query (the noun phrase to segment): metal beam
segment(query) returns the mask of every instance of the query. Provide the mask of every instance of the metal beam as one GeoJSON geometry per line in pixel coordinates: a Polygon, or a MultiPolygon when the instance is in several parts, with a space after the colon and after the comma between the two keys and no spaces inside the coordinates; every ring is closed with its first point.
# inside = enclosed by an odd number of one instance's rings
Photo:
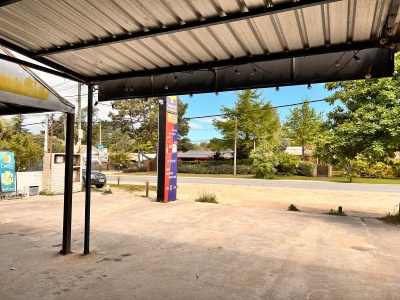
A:
{"type": "Polygon", "coordinates": [[[59,253],[66,254],[71,253],[71,238],[72,216],[72,203],[73,181],[73,158],[74,136],[74,114],[67,113],[67,117],[66,148],[65,171],[64,199],[63,227],[62,248],[59,253]]]}
{"type": "Polygon", "coordinates": [[[140,39],[158,36],[212,26],[232,22],[253,18],[275,14],[298,9],[302,9],[307,7],[340,1],[342,0],[300,0],[302,1],[284,3],[274,6],[256,8],[244,13],[240,12],[231,14],[224,17],[216,17],[200,21],[191,22],[181,25],[180,24],[172,25],[166,28],[158,28],[150,30],[146,32],[129,33],[122,35],[110,37],[105,37],[97,40],[89,41],[72,45],[68,45],[57,47],[42,51],[38,51],[33,54],[35,57],[39,57],[54,54],[81,49],[85,49],[140,39]]]}
{"type": "Polygon", "coordinates": [[[302,57],[323,54],[342,52],[372,48],[379,46],[379,41],[373,42],[366,42],[338,45],[334,45],[327,47],[313,48],[306,50],[301,50],[282,53],[266,54],[255,56],[225,60],[208,62],[197,64],[174,66],[166,68],[149,70],[137,71],[108,75],[102,75],[90,79],[93,81],[101,81],[126,78],[131,77],[145,77],[155,75],[171,74],[175,72],[185,72],[199,70],[203,70],[231,66],[237,66],[245,64],[278,60],[296,57],[302,57]]]}
{"type": "Polygon", "coordinates": [[[3,60],[21,65],[34,69],[48,73],[54,75],[74,81],[85,82],[80,79],[77,78],[65,73],[52,69],[32,63],[28,62],[24,60],[9,56],[8,55],[0,54],[0,60],[3,60]]]}
{"type": "MultiPolygon", "coordinates": [[[[75,81],[86,83],[88,82],[88,79],[83,75],[75,72],[65,67],[51,61],[45,58],[37,57],[33,57],[34,53],[29,51],[10,42],[1,38],[0,39],[0,44],[9,49],[19,53],[25,56],[56,70],[60,72],[57,76],[66,77],[60,74],[65,74],[71,78],[75,81]]],[[[30,63],[24,62],[21,59],[23,65],[29,66],[30,63]]],[[[34,68],[39,70],[41,69],[31,66],[34,68]]],[[[33,64],[36,66],[38,65],[33,64]]],[[[43,71],[46,72],[48,71],[43,71]]]]}
{"type": "Polygon", "coordinates": [[[92,120],[93,110],[93,85],[89,83],[88,88],[88,102],[87,125],[87,149],[86,162],[85,195],[85,216],[84,239],[84,255],[90,254],[90,222],[91,200],[91,169],[92,147],[92,124],[93,118],[92,120]]]}
{"type": "Polygon", "coordinates": [[[14,3],[17,2],[22,1],[20,0],[0,0],[0,7],[3,7],[14,3]]]}

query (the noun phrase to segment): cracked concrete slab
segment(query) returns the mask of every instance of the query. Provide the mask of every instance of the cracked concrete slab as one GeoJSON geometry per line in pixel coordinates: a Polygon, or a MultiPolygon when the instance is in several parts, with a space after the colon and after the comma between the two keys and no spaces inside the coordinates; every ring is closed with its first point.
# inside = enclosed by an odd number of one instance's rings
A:
{"type": "Polygon", "coordinates": [[[24,200],[0,200],[0,299],[400,299],[398,288],[400,280],[400,228],[384,224],[373,218],[363,218],[352,216],[342,217],[311,213],[291,212],[263,207],[251,207],[223,204],[209,204],[181,201],[165,204],[123,193],[107,195],[92,192],[91,254],[83,257],[84,205],[84,193],[73,194],[73,212],[72,245],[73,253],[63,256],[57,252],[61,249],[63,196],[37,196],[24,200]]]}

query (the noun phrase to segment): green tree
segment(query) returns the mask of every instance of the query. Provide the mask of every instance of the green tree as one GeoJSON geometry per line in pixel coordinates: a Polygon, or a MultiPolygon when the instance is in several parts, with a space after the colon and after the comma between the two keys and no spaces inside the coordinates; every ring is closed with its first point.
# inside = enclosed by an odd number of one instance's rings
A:
{"type": "Polygon", "coordinates": [[[302,160],[304,160],[305,149],[309,149],[312,148],[313,143],[321,128],[322,122],[322,113],[317,114],[314,107],[310,107],[308,99],[304,99],[301,106],[302,107],[298,108],[290,109],[290,114],[286,117],[286,121],[284,124],[285,131],[288,138],[293,141],[296,145],[300,145],[302,149],[302,160]]]}
{"type": "MultiPolygon", "coordinates": [[[[336,101],[340,101],[340,105],[336,106],[328,115],[328,119],[325,125],[327,130],[318,140],[315,155],[320,158],[345,167],[351,181],[352,166],[354,159],[359,155],[373,161],[383,161],[387,158],[394,156],[394,152],[400,149],[400,133],[398,129],[400,125],[400,108],[399,104],[400,92],[399,78],[385,78],[383,79],[376,79],[340,82],[328,83],[324,86],[335,93],[327,98],[327,102],[333,105],[336,101]]],[[[396,54],[396,69],[399,73],[399,54],[396,54]]]]}
{"type": "Polygon", "coordinates": [[[133,143],[131,140],[130,136],[126,133],[122,132],[122,130],[118,129],[117,129],[109,135],[107,139],[103,139],[103,145],[107,146],[108,147],[110,151],[115,152],[122,152],[122,151],[127,153],[132,152],[133,147],[133,143]]]}
{"type": "Polygon", "coordinates": [[[270,141],[276,138],[276,133],[280,127],[279,117],[275,109],[273,109],[270,102],[265,103],[260,99],[261,95],[257,90],[244,90],[236,93],[237,99],[233,108],[222,106],[221,111],[223,114],[222,119],[214,119],[213,124],[216,128],[222,134],[225,148],[220,150],[233,149],[235,135],[237,138],[237,148],[238,158],[248,158],[253,147],[262,140],[270,141]]]}
{"type": "Polygon", "coordinates": [[[275,146],[265,140],[262,140],[256,150],[252,151],[251,156],[253,162],[250,168],[251,172],[255,175],[256,178],[269,179],[273,178],[277,170],[276,168],[279,162],[276,156],[272,155],[272,150],[273,152],[275,146]]]}
{"type": "Polygon", "coordinates": [[[190,139],[187,137],[183,137],[178,140],[178,151],[186,152],[190,150],[194,150],[194,146],[190,139]]]}
{"type": "Polygon", "coordinates": [[[23,127],[24,117],[23,115],[17,115],[11,118],[11,124],[14,135],[15,133],[26,134],[30,132],[23,127]]]}
{"type": "Polygon", "coordinates": [[[109,157],[110,163],[114,165],[120,166],[121,165],[125,165],[129,162],[129,158],[128,153],[127,153],[123,151],[119,151],[121,152],[116,152],[111,154],[109,157]]]}
{"type": "Polygon", "coordinates": [[[16,171],[22,171],[28,169],[43,158],[44,151],[42,145],[39,145],[33,141],[32,135],[17,133],[6,139],[0,139],[0,150],[11,151],[15,152],[16,171]]]}
{"type": "MultiPolygon", "coordinates": [[[[65,145],[64,141],[55,136],[54,135],[52,142],[52,153],[65,153],[65,145]]],[[[37,135],[32,135],[32,139],[35,143],[41,147],[44,146],[44,134],[35,134],[37,135]]],[[[50,142],[49,145],[50,147],[50,142]]]]}
{"type": "MultiPolygon", "coordinates": [[[[146,99],[135,99],[115,101],[113,105],[116,112],[111,111],[109,115],[116,126],[120,127],[123,133],[127,133],[134,142],[136,150],[143,153],[156,152],[157,148],[158,130],[158,108],[159,110],[158,98],[150,98],[146,99]]],[[[178,133],[181,138],[188,134],[189,127],[188,120],[183,117],[185,113],[188,105],[179,101],[178,108],[178,133]]]]}
{"type": "Polygon", "coordinates": [[[23,128],[22,124],[23,122],[23,117],[19,115],[14,117],[9,121],[0,117],[0,150],[11,151],[15,152],[16,171],[22,171],[28,169],[42,159],[44,151],[43,148],[43,143],[39,144],[33,140],[33,135],[23,128]]]}

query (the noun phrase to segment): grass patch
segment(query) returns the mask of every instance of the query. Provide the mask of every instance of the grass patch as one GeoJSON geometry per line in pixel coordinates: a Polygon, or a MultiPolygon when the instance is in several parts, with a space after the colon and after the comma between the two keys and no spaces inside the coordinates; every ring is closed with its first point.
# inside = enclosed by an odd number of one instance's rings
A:
{"type": "MultiPolygon", "coordinates": [[[[294,175],[291,176],[275,175],[272,180],[288,180],[311,181],[330,182],[345,183],[349,183],[348,178],[335,176],[333,177],[310,177],[294,175]]],[[[182,173],[178,173],[178,177],[195,177],[218,178],[230,178],[251,179],[255,179],[254,175],[250,174],[243,175],[243,174],[238,175],[228,174],[196,174],[182,173]]],[[[400,184],[400,179],[389,179],[367,178],[353,178],[353,183],[378,184],[400,184]]]]}
{"type": "Polygon", "coordinates": [[[328,213],[325,213],[329,215],[342,216],[347,216],[347,215],[343,210],[341,213],[335,210],[331,209],[328,213]]]}
{"type": "Polygon", "coordinates": [[[202,192],[201,191],[195,201],[197,202],[210,203],[218,203],[216,195],[213,193],[209,193],[205,191],[202,192]]]}
{"type": "Polygon", "coordinates": [[[400,217],[398,213],[396,214],[392,214],[388,213],[386,216],[382,217],[378,217],[377,219],[385,223],[395,225],[400,225],[400,217]]]}
{"type": "MultiPolygon", "coordinates": [[[[341,172],[335,171],[333,177],[310,177],[294,175],[290,176],[275,175],[272,180],[294,180],[311,181],[332,182],[345,183],[349,183],[348,178],[336,176],[341,172]]],[[[255,179],[254,175],[250,174],[240,174],[236,175],[230,174],[198,174],[182,173],[178,173],[178,177],[194,177],[217,178],[230,178],[251,179],[255,179]]],[[[367,178],[353,178],[352,184],[353,183],[378,184],[400,184],[400,179],[389,179],[367,178]]],[[[128,175],[131,176],[157,176],[157,172],[139,172],[135,173],[131,173],[122,175],[121,177],[128,175]]]]}
{"type": "Polygon", "coordinates": [[[294,204],[290,204],[287,210],[290,211],[300,211],[294,204]]]}
{"type": "MultiPolygon", "coordinates": [[[[120,184],[119,186],[116,184],[110,184],[110,187],[113,187],[121,189],[128,192],[145,192],[146,190],[146,185],[132,184],[120,184]]],[[[156,191],[156,186],[149,185],[149,190],[152,191],[156,191]]]]}
{"type": "MultiPolygon", "coordinates": [[[[281,176],[275,175],[277,176],[274,176],[273,180],[296,180],[311,181],[332,182],[345,183],[349,183],[348,178],[340,177],[317,177],[293,176],[281,176]]],[[[400,179],[389,179],[367,178],[353,178],[352,184],[353,183],[378,184],[400,184],[400,179]]]]}
{"type": "Polygon", "coordinates": [[[254,175],[250,174],[240,174],[236,175],[230,174],[200,174],[182,173],[178,173],[178,176],[181,177],[195,177],[214,178],[234,178],[249,179],[253,179],[255,178],[254,175]]]}
{"type": "Polygon", "coordinates": [[[43,190],[39,192],[39,195],[50,196],[54,196],[54,193],[52,192],[50,192],[43,190]]]}

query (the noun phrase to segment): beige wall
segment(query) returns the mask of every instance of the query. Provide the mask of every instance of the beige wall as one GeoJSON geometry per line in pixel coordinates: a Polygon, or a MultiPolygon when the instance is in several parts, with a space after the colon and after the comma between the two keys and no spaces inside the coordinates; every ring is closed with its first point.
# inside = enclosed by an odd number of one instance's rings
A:
{"type": "MultiPolygon", "coordinates": [[[[56,194],[64,194],[65,174],[65,164],[63,160],[64,157],[63,154],[52,154],[52,158],[50,163],[50,153],[45,153],[43,160],[43,172],[42,181],[43,191],[50,192],[56,194]]],[[[81,174],[80,161],[77,157],[75,164],[73,168],[73,192],[78,192],[82,190],[81,174]]]]}

